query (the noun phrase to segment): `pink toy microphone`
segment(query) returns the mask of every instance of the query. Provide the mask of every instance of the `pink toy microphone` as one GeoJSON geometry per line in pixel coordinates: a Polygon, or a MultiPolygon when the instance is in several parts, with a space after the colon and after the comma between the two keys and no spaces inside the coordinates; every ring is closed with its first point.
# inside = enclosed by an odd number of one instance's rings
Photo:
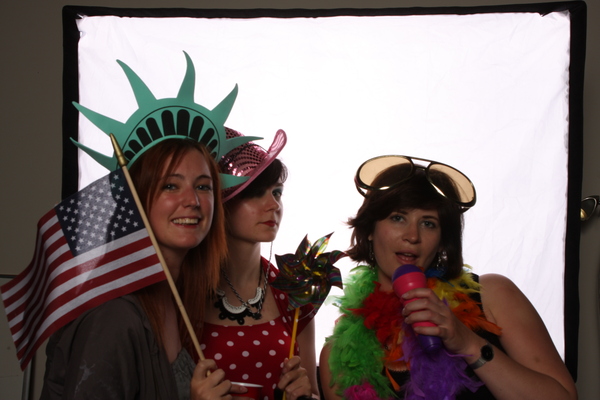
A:
{"type": "MultiPolygon", "coordinates": [[[[402,295],[408,291],[417,288],[426,288],[426,278],[421,269],[414,265],[410,264],[405,264],[395,269],[392,278],[392,283],[393,289],[397,296],[401,298],[402,295]]],[[[436,336],[422,335],[418,335],[419,342],[425,351],[430,352],[436,351],[442,347],[442,343],[440,338],[436,336]]],[[[437,325],[427,321],[414,323],[413,326],[425,326],[429,327],[437,325]]],[[[403,304],[411,302],[418,299],[414,298],[406,301],[403,300],[403,304]]]]}

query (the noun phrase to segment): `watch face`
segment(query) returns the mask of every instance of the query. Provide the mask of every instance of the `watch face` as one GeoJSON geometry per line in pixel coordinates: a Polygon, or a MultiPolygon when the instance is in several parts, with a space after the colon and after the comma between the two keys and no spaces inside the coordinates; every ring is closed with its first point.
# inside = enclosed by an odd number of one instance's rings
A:
{"type": "Polygon", "coordinates": [[[484,360],[489,361],[491,361],[492,360],[494,355],[492,346],[488,344],[488,345],[483,346],[481,349],[481,356],[484,360]]]}

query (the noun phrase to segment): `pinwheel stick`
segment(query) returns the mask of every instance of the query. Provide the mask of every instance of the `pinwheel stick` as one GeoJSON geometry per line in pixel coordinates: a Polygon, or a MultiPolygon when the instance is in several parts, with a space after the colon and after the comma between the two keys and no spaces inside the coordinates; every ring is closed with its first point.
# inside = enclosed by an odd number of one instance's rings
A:
{"type": "Polygon", "coordinates": [[[292,358],[294,355],[295,342],[296,342],[297,329],[299,318],[299,308],[295,308],[293,324],[293,328],[292,333],[290,349],[289,354],[289,358],[292,358]]]}
{"type": "MultiPolygon", "coordinates": [[[[291,359],[294,355],[295,342],[296,342],[297,329],[299,318],[299,308],[295,308],[292,334],[290,348],[289,353],[289,357],[287,358],[291,359]]],[[[283,395],[282,400],[286,400],[286,394],[284,391],[283,395]]]]}

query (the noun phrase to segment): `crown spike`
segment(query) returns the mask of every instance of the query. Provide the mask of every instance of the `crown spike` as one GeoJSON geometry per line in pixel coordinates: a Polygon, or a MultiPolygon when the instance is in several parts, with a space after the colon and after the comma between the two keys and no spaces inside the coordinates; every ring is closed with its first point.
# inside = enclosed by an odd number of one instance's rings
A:
{"type": "MultiPolygon", "coordinates": [[[[88,120],[108,135],[113,132],[119,133],[123,133],[124,124],[120,122],[91,110],[73,101],[73,104],[88,120]]],[[[116,158],[107,156],[85,146],[71,138],[72,142],[96,161],[104,167],[112,171],[115,168],[116,158]]]]}
{"type": "Polygon", "coordinates": [[[188,54],[184,51],[187,66],[186,67],[186,72],[178,94],[176,98],[185,101],[194,102],[195,78],[195,69],[192,61],[188,54]]]}
{"type": "Polygon", "coordinates": [[[128,65],[121,61],[117,59],[117,63],[121,66],[125,73],[127,77],[135,96],[138,105],[140,109],[145,107],[150,106],[157,100],[145,83],[141,79],[128,65]]]}
{"type": "Polygon", "coordinates": [[[99,128],[108,135],[114,132],[119,132],[123,130],[126,125],[111,118],[98,113],[83,106],[73,101],[73,105],[91,122],[99,128]]]}
{"type": "Polygon", "coordinates": [[[114,155],[110,157],[96,151],[76,141],[72,138],[70,138],[73,143],[79,148],[86,153],[101,165],[109,170],[113,170],[116,162],[117,162],[117,157],[114,155]]]}
{"type": "Polygon", "coordinates": [[[238,93],[238,85],[236,84],[233,90],[212,110],[214,117],[214,121],[216,125],[223,126],[229,115],[232,109],[238,93]]]}
{"type": "Polygon", "coordinates": [[[228,188],[244,183],[250,178],[246,176],[237,176],[221,173],[220,172],[221,188],[224,189],[228,188]]]}
{"type": "Polygon", "coordinates": [[[263,138],[262,137],[250,136],[239,136],[241,137],[236,137],[229,139],[228,139],[222,144],[223,148],[223,153],[226,154],[228,153],[235,148],[242,145],[252,141],[258,140],[262,140],[263,138]]]}

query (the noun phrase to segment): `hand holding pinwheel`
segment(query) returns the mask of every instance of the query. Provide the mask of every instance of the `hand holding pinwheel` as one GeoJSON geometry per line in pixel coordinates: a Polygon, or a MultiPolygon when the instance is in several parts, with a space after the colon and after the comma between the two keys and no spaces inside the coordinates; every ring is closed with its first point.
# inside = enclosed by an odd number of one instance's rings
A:
{"type": "MultiPolygon", "coordinates": [[[[332,285],[343,288],[340,270],[332,265],[347,254],[340,251],[333,251],[329,253],[323,253],[333,232],[319,239],[312,246],[305,235],[295,254],[287,254],[282,256],[276,255],[276,261],[279,269],[279,273],[275,280],[271,282],[271,286],[288,293],[289,309],[295,309],[294,319],[289,358],[293,358],[296,337],[299,311],[300,307],[312,303],[316,313],[328,294],[332,285]]],[[[282,398],[285,399],[285,392],[282,398]]]]}

